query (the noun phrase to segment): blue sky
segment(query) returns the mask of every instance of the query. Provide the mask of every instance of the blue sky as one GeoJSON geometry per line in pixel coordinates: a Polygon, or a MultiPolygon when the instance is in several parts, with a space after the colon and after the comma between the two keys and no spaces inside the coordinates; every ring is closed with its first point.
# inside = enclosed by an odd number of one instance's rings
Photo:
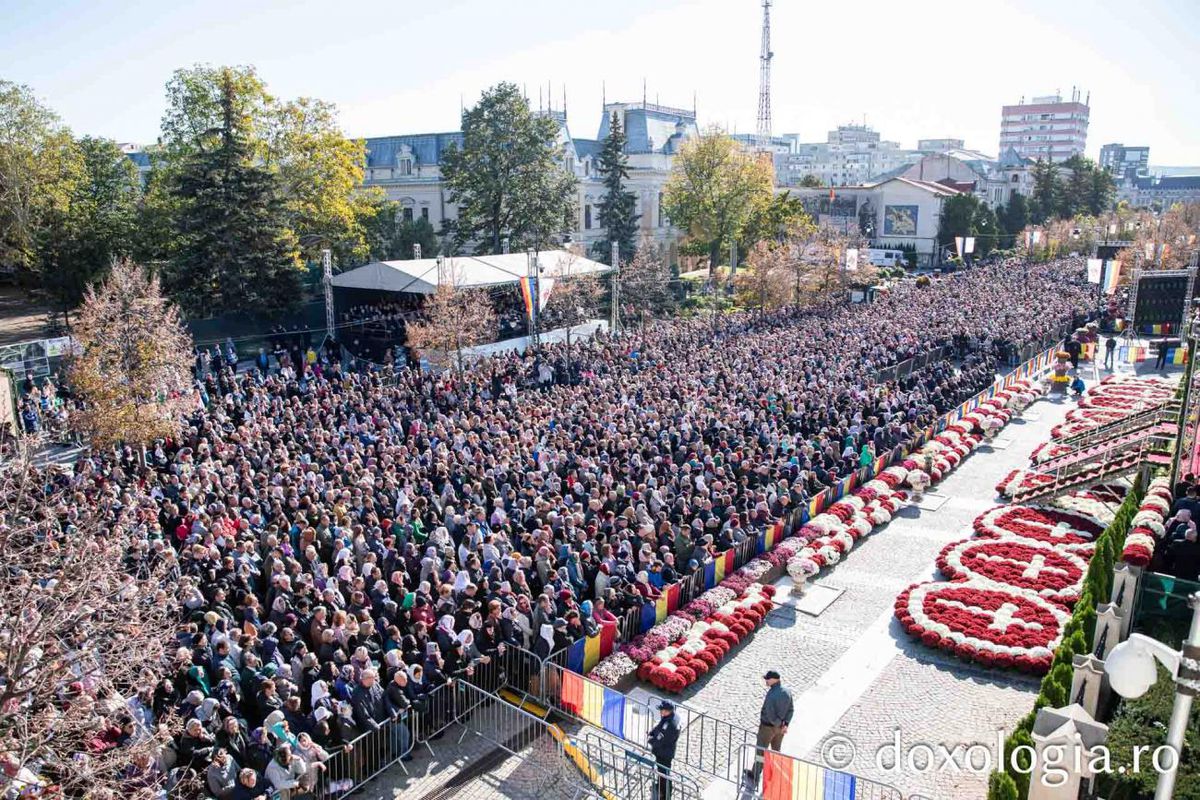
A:
{"type": "MultiPolygon", "coordinates": [[[[116,0],[0,0],[0,78],[27,84],[76,131],[136,142],[154,141],[164,104],[163,85],[175,68],[198,63],[254,64],[275,94],[315,96],[338,103],[345,131],[354,136],[455,129],[461,97],[468,105],[484,87],[504,78],[525,85],[535,104],[539,86],[551,83],[556,107],[566,89],[572,131],[575,136],[595,136],[604,82],[608,99],[640,100],[644,77],[650,101],[689,107],[696,93],[701,120],[745,132],[754,128],[758,77],[760,0],[442,0],[414,2],[275,0],[135,3],[116,0]]],[[[1067,2],[1063,0],[949,0],[826,2],[776,0],[773,12],[773,104],[775,133],[798,132],[807,140],[820,140],[837,123],[866,121],[889,138],[911,147],[919,137],[961,136],[970,148],[996,152],[1001,105],[1078,86],[1091,93],[1090,156],[1106,141],[1151,145],[1152,164],[1200,165],[1200,5],[1193,0],[1067,2]]]]}

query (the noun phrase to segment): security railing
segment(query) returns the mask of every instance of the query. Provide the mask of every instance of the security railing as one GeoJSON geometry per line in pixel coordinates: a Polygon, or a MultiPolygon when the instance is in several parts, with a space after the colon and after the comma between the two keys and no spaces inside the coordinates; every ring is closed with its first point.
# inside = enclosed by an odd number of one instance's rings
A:
{"type": "Polygon", "coordinates": [[[538,773],[542,779],[539,786],[530,792],[530,797],[544,794],[552,787],[562,785],[576,798],[619,799],[598,793],[587,761],[572,749],[566,735],[555,725],[521,708],[503,701],[482,689],[470,684],[463,684],[460,688],[465,706],[472,709],[469,714],[460,714],[457,721],[464,726],[463,737],[473,734],[495,748],[521,759],[521,766],[538,773]]]}
{"type": "Polygon", "coordinates": [[[676,800],[700,800],[702,794],[700,785],[692,778],[658,762],[643,749],[601,737],[587,730],[581,736],[568,739],[587,760],[595,774],[594,784],[604,793],[611,793],[621,800],[657,800],[668,796],[676,800]]]}
{"type": "Polygon", "coordinates": [[[738,794],[739,800],[758,800],[762,798],[796,800],[903,800],[903,794],[894,787],[848,773],[830,769],[818,764],[759,747],[752,743],[740,750],[738,762],[743,769],[742,791],[738,794]]]}
{"type": "MultiPolygon", "coordinates": [[[[660,715],[654,702],[640,700],[603,686],[556,664],[546,663],[544,686],[558,690],[545,694],[542,698],[546,705],[570,717],[639,747],[646,748],[650,731],[659,721],[660,715]]],[[[675,711],[681,732],[677,744],[675,758],[676,768],[707,775],[736,783],[741,778],[735,755],[747,743],[753,744],[756,738],[755,733],[681,703],[675,703],[675,711]]]]}
{"type": "Polygon", "coordinates": [[[1178,417],[1178,406],[1172,401],[1168,400],[1143,409],[1135,413],[1058,440],[1059,444],[1067,445],[1077,449],[1088,446],[1096,441],[1165,422],[1176,422],[1178,417]]]}

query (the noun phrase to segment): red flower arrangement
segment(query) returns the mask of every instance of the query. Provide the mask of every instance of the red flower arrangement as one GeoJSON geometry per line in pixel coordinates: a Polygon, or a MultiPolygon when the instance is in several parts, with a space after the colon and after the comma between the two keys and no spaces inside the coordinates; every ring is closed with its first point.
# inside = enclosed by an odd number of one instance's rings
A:
{"type": "Polygon", "coordinates": [[[1102,526],[1083,515],[1041,507],[1011,506],[1000,506],[983,513],[974,521],[974,528],[979,538],[1005,538],[1013,536],[1045,542],[1070,550],[1090,552],[1093,547],[1092,540],[1102,532],[1102,526]]]}
{"type": "Polygon", "coordinates": [[[1080,595],[1083,577],[1087,568],[1087,561],[1079,555],[1046,542],[1013,538],[1009,539],[981,539],[965,540],[948,545],[938,556],[937,565],[941,573],[950,580],[967,579],[1000,584],[1032,591],[1047,599],[1062,603],[1073,603],[1080,595]]]}
{"type": "Polygon", "coordinates": [[[894,605],[894,614],[907,633],[928,646],[938,647],[988,667],[1014,668],[1033,673],[1043,673],[1048,670],[1069,614],[1062,607],[1026,590],[969,581],[966,582],[914,584],[899,595],[894,605]]]}

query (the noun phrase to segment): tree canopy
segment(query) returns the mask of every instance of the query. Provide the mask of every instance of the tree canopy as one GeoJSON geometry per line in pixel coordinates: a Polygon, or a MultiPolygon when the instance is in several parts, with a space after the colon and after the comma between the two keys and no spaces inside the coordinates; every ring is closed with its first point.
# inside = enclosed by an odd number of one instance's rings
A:
{"type": "Polygon", "coordinates": [[[481,253],[501,253],[505,237],[514,249],[543,247],[574,227],[573,220],[577,195],[577,178],[565,168],[558,123],[550,117],[533,113],[516,85],[502,82],[484,92],[479,102],[462,114],[462,146],[451,145],[442,156],[440,167],[452,201],[458,205],[458,215],[451,228],[456,249],[471,245],[481,253]]]}
{"type": "Polygon", "coordinates": [[[768,208],[772,201],[773,170],[769,161],[745,149],[719,129],[711,129],[685,142],[675,160],[664,193],[665,208],[673,223],[685,231],[685,235],[708,251],[710,272],[715,271],[723,249],[729,242],[738,240],[756,215],[768,208]]]}
{"type": "Polygon", "coordinates": [[[598,206],[598,222],[605,231],[604,238],[594,244],[593,250],[598,259],[611,264],[612,244],[616,242],[623,261],[633,257],[640,214],[636,213],[636,196],[625,188],[628,177],[627,157],[625,151],[627,139],[618,114],[614,111],[610,120],[610,130],[600,151],[597,168],[605,187],[605,194],[598,206]]]}

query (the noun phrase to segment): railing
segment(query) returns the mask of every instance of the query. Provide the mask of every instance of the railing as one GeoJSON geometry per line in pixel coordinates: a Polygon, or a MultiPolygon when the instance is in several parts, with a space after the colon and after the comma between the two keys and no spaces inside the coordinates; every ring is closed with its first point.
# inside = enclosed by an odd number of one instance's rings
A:
{"type": "Polygon", "coordinates": [[[1174,422],[1177,418],[1177,409],[1172,408],[1172,400],[1167,400],[1152,407],[1140,410],[1133,414],[1098,426],[1058,440],[1058,444],[1069,445],[1076,449],[1088,446],[1094,441],[1163,422],[1174,422]]]}
{"type": "MultiPolygon", "coordinates": [[[[1110,430],[1106,436],[1100,438],[1099,441],[1108,442],[1108,447],[1102,452],[1127,448],[1137,443],[1151,443],[1158,441],[1172,442],[1175,437],[1173,433],[1149,430],[1149,426],[1161,425],[1162,419],[1119,430],[1110,430]],[[1131,439],[1125,437],[1129,434],[1138,434],[1131,439]]],[[[1033,471],[1044,474],[1075,464],[1092,460],[1094,453],[1087,452],[1092,445],[1079,445],[1070,451],[1053,457],[1033,467],[1033,471]]]]}
{"type": "MultiPolygon", "coordinates": [[[[542,699],[548,707],[639,747],[646,747],[650,731],[658,722],[660,715],[655,705],[615,691],[554,664],[546,663],[543,685],[549,688],[557,687],[557,691],[545,694],[542,699]]],[[[736,783],[740,780],[740,768],[734,755],[742,746],[755,741],[755,733],[681,703],[674,703],[681,732],[675,754],[675,766],[736,783]]]]}
{"type": "Polygon", "coordinates": [[[830,769],[820,765],[750,744],[740,750],[738,761],[747,776],[738,800],[750,800],[784,798],[791,800],[904,800],[899,789],[848,773],[830,769]]]}
{"type": "Polygon", "coordinates": [[[1052,481],[1014,492],[1012,499],[1013,504],[1026,503],[1053,494],[1061,492],[1072,485],[1093,475],[1098,478],[1140,466],[1151,454],[1161,452],[1161,448],[1154,447],[1153,438],[1141,440],[1132,452],[1127,443],[1118,442],[1110,444],[1085,460],[1059,466],[1050,473],[1052,481]]]}
{"type": "Polygon", "coordinates": [[[483,739],[492,746],[522,760],[522,765],[543,774],[545,783],[529,796],[542,795],[554,785],[565,784],[574,797],[617,799],[597,793],[586,761],[579,758],[578,752],[570,752],[568,739],[558,727],[471,684],[462,684],[461,691],[466,705],[473,710],[468,714],[460,714],[456,721],[464,726],[462,739],[471,734],[483,739]]]}
{"type": "Polygon", "coordinates": [[[398,764],[407,772],[401,759],[411,754],[416,742],[411,725],[415,722],[411,712],[404,713],[382,723],[379,728],[366,732],[332,754],[316,772],[311,794],[317,800],[334,799],[344,797],[394,764],[398,764]]]}
{"type": "Polygon", "coordinates": [[[612,740],[603,738],[586,730],[580,738],[571,737],[570,741],[588,761],[596,776],[594,783],[602,792],[612,794],[621,800],[658,800],[668,795],[675,800],[700,800],[702,795],[700,786],[694,779],[657,762],[642,749],[620,744],[612,740]]]}

